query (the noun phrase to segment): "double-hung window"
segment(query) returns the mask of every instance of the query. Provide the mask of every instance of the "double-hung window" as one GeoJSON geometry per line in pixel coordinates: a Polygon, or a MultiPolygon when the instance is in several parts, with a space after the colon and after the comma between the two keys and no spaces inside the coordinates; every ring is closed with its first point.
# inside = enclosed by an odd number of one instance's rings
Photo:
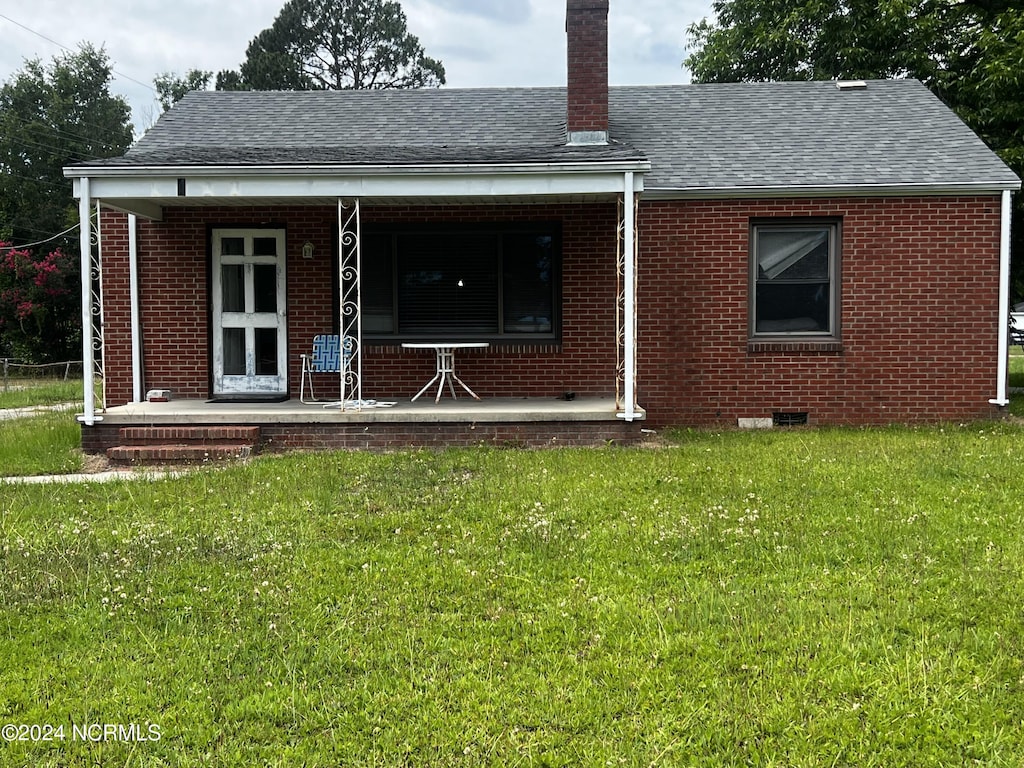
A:
{"type": "Polygon", "coordinates": [[[419,338],[509,340],[552,339],[559,333],[560,299],[560,235],[557,224],[412,228],[367,228],[363,232],[361,285],[364,334],[373,339],[414,339],[419,338]]]}
{"type": "Polygon", "coordinates": [[[751,254],[750,329],[752,337],[813,337],[838,338],[839,262],[839,221],[788,221],[783,223],[776,221],[754,221],[751,226],[751,254]]]}

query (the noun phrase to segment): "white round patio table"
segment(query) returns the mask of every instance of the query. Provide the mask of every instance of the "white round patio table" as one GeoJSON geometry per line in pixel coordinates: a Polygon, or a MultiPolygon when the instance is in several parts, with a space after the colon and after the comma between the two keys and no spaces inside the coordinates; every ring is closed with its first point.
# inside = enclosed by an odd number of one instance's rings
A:
{"type": "Polygon", "coordinates": [[[435,398],[435,403],[439,402],[443,392],[445,383],[447,382],[453,399],[457,399],[454,385],[455,381],[468,393],[477,400],[481,399],[455,374],[455,351],[461,349],[481,349],[489,347],[489,343],[485,342],[411,342],[402,344],[402,348],[413,349],[433,349],[436,354],[436,372],[434,376],[410,401],[415,401],[436,382],[438,382],[437,394],[435,398]]]}

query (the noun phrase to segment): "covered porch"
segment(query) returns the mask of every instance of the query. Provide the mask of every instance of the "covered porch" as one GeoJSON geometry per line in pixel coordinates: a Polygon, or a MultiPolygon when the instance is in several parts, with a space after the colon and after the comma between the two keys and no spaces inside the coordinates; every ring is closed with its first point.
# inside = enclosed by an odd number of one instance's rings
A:
{"type": "MultiPolygon", "coordinates": [[[[535,445],[560,440],[589,443],[623,439],[619,424],[637,425],[646,416],[636,400],[636,203],[646,163],[603,161],[564,168],[471,170],[472,180],[447,178],[425,188],[388,179],[387,195],[361,197],[310,195],[310,179],[280,178],[276,169],[238,174],[222,168],[211,171],[212,179],[181,181],[180,170],[148,168],[137,176],[110,169],[76,178],[83,234],[83,353],[97,362],[84,376],[83,448],[99,451],[116,444],[116,431],[126,424],[259,424],[278,446],[349,445],[352,429],[381,433],[379,441],[414,443],[505,442],[535,445]],[[403,216],[422,222],[452,218],[473,222],[554,221],[565,243],[554,291],[557,319],[548,336],[526,337],[529,326],[505,323],[506,337],[490,337],[489,352],[459,357],[484,399],[435,402],[429,393],[416,403],[407,402],[422,382],[426,355],[405,349],[425,340],[466,340],[460,328],[403,337],[396,323],[391,337],[381,338],[379,306],[368,336],[364,281],[373,257],[365,250],[365,222],[400,221],[403,216]],[[226,370],[223,336],[228,311],[217,307],[227,294],[218,283],[220,262],[227,263],[225,241],[245,227],[244,247],[274,245],[257,227],[274,221],[277,246],[276,361],[278,403],[219,403],[219,373],[226,370]],[[336,333],[354,345],[343,374],[318,392],[346,403],[338,409],[301,404],[299,360],[316,333],[336,333]],[[145,394],[152,388],[171,390],[171,403],[147,403],[145,394]],[[96,377],[111,385],[100,400],[92,397],[96,377]],[[312,438],[321,425],[335,425],[333,438],[312,438]],[[489,176],[490,195],[479,194],[480,176],[489,176]],[[554,399],[575,388],[581,391],[579,400],[554,399]],[[566,430],[539,429],[538,425],[567,422],[566,430]],[[372,398],[396,404],[386,408],[368,406],[372,398]],[[481,438],[481,424],[492,424],[490,440],[481,438]],[[175,178],[177,196],[163,186],[175,178]],[[113,236],[108,221],[121,215],[113,236]],[[396,426],[422,424],[422,431],[396,426]],[[411,194],[395,198],[398,187],[411,194]],[[595,215],[606,223],[595,229],[595,215]]],[[[333,169],[315,182],[338,192],[376,191],[367,180],[333,169]]],[[[269,260],[256,252],[252,272],[265,271],[269,260]]],[[[238,365],[259,368],[258,350],[238,365]]],[[[239,395],[268,395],[260,388],[239,395]]]]}

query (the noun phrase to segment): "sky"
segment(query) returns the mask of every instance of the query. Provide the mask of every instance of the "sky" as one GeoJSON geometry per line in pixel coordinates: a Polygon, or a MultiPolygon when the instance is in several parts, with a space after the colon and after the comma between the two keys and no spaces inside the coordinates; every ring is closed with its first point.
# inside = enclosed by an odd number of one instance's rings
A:
{"type": "MultiPolygon", "coordinates": [[[[81,41],[105,48],[115,71],[111,92],[124,96],[132,107],[136,135],[143,133],[161,113],[151,84],[158,74],[172,72],[181,75],[193,68],[210,71],[239,68],[250,40],[272,23],[286,0],[96,0],[35,0],[25,3],[0,5],[0,82],[6,82],[31,58],[48,62],[66,48],[76,49],[81,41]]],[[[557,86],[565,84],[565,0],[401,0],[410,32],[418,37],[427,55],[443,61],[448,88],[528,86],[557,86]]],[[[611,0],[609,19],[609,79],[614,86],[689,82],[689,74],[680,66],[686,55],[686,30],[689,25],[711,15],[711,0],[611,0]]]]}

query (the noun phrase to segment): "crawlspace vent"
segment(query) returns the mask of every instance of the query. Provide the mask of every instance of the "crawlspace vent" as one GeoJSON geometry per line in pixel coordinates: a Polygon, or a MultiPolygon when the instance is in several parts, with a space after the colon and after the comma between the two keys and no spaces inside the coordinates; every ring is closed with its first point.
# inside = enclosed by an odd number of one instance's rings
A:
{"type": "Polygon", "coordinates": [[[799,426],[808,424],[808,412],[774,412],[772,417],[773,425],[782,427],[789,426],[799,426]]]}

